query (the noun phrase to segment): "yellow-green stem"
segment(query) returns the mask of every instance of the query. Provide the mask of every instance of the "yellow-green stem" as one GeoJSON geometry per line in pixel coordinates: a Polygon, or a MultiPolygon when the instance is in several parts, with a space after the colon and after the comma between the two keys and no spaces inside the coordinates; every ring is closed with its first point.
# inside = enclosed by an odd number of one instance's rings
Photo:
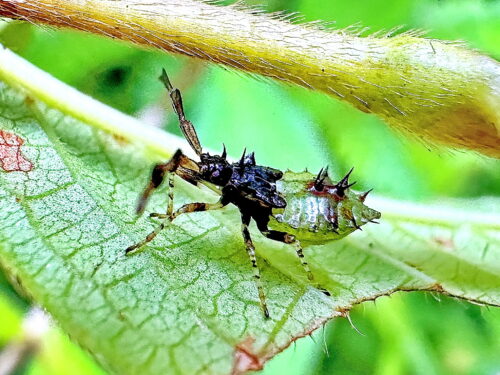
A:
{"type": "Polygon", "coordinates": [[[500,64],[491,58],[457,44],[418,37],[409,33],[391,37],[374,36],[360,37],[342,30],[328,32],[314,25],[296,25],[284,20],[243,9],[239,6],[219,6],[192,0],[166,0],[155,2],[145,0],[0,0],[0,15],[34,22],[83,30],[196,57],[324,92],[349,102],[362,111],[376,114],[397,129],[404,130],[425,141],[454,147],[471,149],[493,157],[500,157],[500,64]]]}

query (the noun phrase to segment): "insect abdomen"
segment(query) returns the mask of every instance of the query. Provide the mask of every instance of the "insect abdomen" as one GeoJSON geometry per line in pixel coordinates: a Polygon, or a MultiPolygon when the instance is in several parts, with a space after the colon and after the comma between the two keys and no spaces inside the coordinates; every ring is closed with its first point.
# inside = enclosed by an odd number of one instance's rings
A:
{"type": "Polygon", "coordinates": [[[319,244],[344,237],[368,222],[380,218],[380,213],[364,205],[364,195],[356,193],[347,188],[341,197],[335,194],[317,192],[311,188],[316,176],[306,172],[298,173],[286,172],[281,180],[277,182],[277,190],[284,196],[287,203],[285,209],[273,211],[269,226],[273,229],[287,232],[294,235],[301,241],[319,244]]]}
{"type": "Polygon", "coordinates": [[[290,196],[290,195],[285,198],[287,202],[287,206],[282,213],[277,213],[271,221],[270,226],[275,229],[286,231],[300,238],[318,242],[335,239],[339,237],[335,232],[334,222],[336,213],[334,208],[327,198],[310,195],[290,196]]]}

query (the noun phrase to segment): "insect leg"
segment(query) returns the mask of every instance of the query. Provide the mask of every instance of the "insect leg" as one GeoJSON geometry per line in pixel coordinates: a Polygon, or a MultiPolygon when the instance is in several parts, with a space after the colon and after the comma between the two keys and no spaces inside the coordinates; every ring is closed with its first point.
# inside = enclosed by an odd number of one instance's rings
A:
{"type": "Polygon", "coordinates": [[[166,219],[161,222],[159,226],[157,227],[150,233],[141,241],[133,245],[128,247],[125,251],[126,255],[140,248],[146,244],[147,243],[151,241],[163,230],[167,223],[166,219]]]}
{"type": "Polygon", "coordinates": [[[222,197],[218,202],[214,203],[206,203],[198,202],[185,204],[170,215],[169,220],[172,221],[177,217],[182,214],[187,213],[204,211],[220,209],[227,205],[230,202],[226,202],[222,197]]]}
{"type": "Polygon", "coordinates": [[[172,215],[173,211],[174,189],[174,174],[169,172],[168,177],[168,183],[169,187],[167,203],[167,207],[166,214],[152,213],[151,212],[150,217],[156,217],[161,219],[165,219],[170,217],[172,215]]]}
{"type": "Polygon", "coordinates": [[[173,209],[174,189],[174,174],[172,173],[171,172],[168,176],[168,180],[169,190],[168,195],[167,214],[168,216],[172,215],[173,209]]]}
{"type": "Polygon", "coordinates": [[[260,232],[268,238],[277,241],[294,246],[297,256],[298,256],[302,266],[306,273],[309,280],[312,281],[315,279],[304,256],[302,247],[299,241],[294,236],[284,232],[272,230],[265,230],[260,232]]]}
{"type": "MultiPolygon", "coordinates": [[[[268,238],[277,241],[294,246],[296,253],[307,276],[310,281],[314,281],[314,277],[306,260],[304,256],[302,247],[299,240],[298,240],[292,235],[284,232],[273,230],[265,229],[267,230],[261,230],[261,233],[268,238]]],[[[331,294],[325,289],[323,287],[317,286],[324,294],[329,295],[331,294]]]]}
{"type": "Polygon", "coordinates": [[[154,213],[149,216],[163,219],[159,226],[155,228],[152,232],[147,235],[145,239],[130,247],[126,249],[126,253],[129,253],[143,246],[147,243],[151,241],[163,230],[166,225],[172,221],[181,214],[186,213],[205,211],[219,209],[223,207],[229,203],[226,202],[221,198],[218,202],[214,203],[204,203],[198,202],[185,204],[174,212],[169,215],[161,214],[154,213]]]}
{"type": "Polygon", "coordinates": [[[266,300],[259,270],[255,253],[255,249],[249,232],[248,227],[250,220],[250,216],[242,214],[242,233],[248,255],[252,264],[253,274],[258,291],[261,307],[263,311],[266,318],[270,317],[266,302],[266,300]]]}
{"type": "MultiPolygon", "coordinates": [[[[177,169],[183,160],[183,159],[188,157],[183,155],[180,149],[178,149],[167,163],[161,164],[157,164],[153,169],[151,177],[149,182],[139,200],[137,205],[136,212],[137,214],[141,214],[144,210],[148,199],[153,190],[159,187],[163,181],[165,174],[170,173],[174,173],[177,169]]],[[[169,180],[169,186],[170,184],[170,178],[169,180]]]]}

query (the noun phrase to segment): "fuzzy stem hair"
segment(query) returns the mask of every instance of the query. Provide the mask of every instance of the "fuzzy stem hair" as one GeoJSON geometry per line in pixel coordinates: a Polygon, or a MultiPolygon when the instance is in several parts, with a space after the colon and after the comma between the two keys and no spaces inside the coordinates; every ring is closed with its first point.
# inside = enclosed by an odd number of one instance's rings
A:
{"type": "Polygon", "coordinates": [[[500,159],[500,64],[495,60],[457,43],[428,39],[411,32],[393,36],[378,34],[362,37],[352,30],[328,30],[317,23],[294,24],[290,19],[294,16],[272,15],[237,5],[227,6],[192,0],[0,0],[0,15],[32,22],[87,31],[201,59],[320,91],[352,104],[359,110],[377,115],[396,129],[405,131],[426,142],[474,150],[500,159]]]}

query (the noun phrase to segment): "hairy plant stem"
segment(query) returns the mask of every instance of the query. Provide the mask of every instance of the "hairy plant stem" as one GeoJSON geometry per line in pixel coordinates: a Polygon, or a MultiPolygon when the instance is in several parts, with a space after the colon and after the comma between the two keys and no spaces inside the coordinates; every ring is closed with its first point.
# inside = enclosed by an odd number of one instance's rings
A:
{"type": "Polygon", "coordinates": [[[238,69],[321,91],[352,104],[360,110],[378,115],[395,128],[405,131],[427,142],[474,150],[493,157],[500,157],[500,64],[494,60],[459,44],[422,38],[410,32],[392,37],[380,34],[362,38],[347,30],[326,31],[316,24],[294,24],[280,16],[273,16],[236,6],[220,6],[192,0],[164,0],[160,2],[141,0],[0,0],[0,15],[45,24],[82,30],[223,64],[238,69]]]}

